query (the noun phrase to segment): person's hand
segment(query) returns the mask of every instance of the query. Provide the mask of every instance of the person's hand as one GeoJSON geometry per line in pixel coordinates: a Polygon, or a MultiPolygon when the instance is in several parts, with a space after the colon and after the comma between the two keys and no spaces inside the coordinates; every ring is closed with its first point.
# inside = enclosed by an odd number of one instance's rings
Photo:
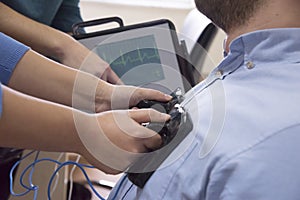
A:
{"type": "Polygon", "coordinates": [[[73,40],[73,41],[68,48],[68,50],[64,51],[63,56],[61,56],[60,62],[63,64],[68,66],[74,68],[90,73],[103,80],[113,84],[122,84],[122,81],[120,79],[111,68],[108,63],[103,60],[97,55],[92,51],[91,51],[77,41],[73,40]]]}
{"type": "Polygon", "coordinates": [[[141,125],[141,123],[150,122],[164,122],[169,120],[170,116],[166,114],[160,113],[152,109],[136,109],[134,110],[110,111],[97,114],[92,124],[90,120],[83,120],[87,122],[78,124],[83,127],[78,129],[84,131],[79,133],[83,146],[79,153],[83,155],[92,165],[98,168],[106,173],[115,174],[123,171],[138,158],[140,157],[142,152],[147,152],[150,150],[154,150],[160,147],[161,143],[161,137],[155,132],[141,125]]]}
{"type": "Polygon", "coordinates": [[[95,106],[95,111],[100,112],[109,110],[113,109],[114,110],[119,109],[130,108],[138,104],[138,102],[145,99],[150,100],[154,100],[164,102],[171,100],[172,97],[161,92],[157,90],[124,85],[113,85],[103,82],[99,82],[97,89],[96,87],[95,106]]]}
{"type": "Polygon", "coordinates": [[[84,61],[82,63],[80,70],[90,73],[109,83],[114,84],[123,84],[123,83],[119,77],[117,75],[112,69],[109,65],[108,63],[103,60],[95,53],[91,51],[90,50],[87,56],[86,56],[84,61]]]}
{"type": "Polygon", "coordinates": [[[154,100],[164,102],[171,100],[173,98],[169,95],[167,95],[157,90],[151,89],[141,88],[133,86],[123,85],[114,85],[106,82],[96,77],[85,72],[80,72],[76,74],[76,75],[72,93],[72,107],[84,111],[90,112],[97,113],[110,110],[125,109],[131,108],[137,105],[140,101],[145,99],[150,100],[154,100]]]}

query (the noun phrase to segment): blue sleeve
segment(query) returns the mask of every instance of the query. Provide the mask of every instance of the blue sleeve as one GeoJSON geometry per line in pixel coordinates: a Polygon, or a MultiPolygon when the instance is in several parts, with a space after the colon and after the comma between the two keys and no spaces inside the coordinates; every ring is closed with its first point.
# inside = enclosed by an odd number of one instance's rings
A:
{"type": "Polygon", "coordinates": [[[5,85],[7,85],[10,78],[15,67],[19,61],[23,56],[29,49],[30,48],[13,39],[0,32],[0,82],[1,82],[5,85]]]}

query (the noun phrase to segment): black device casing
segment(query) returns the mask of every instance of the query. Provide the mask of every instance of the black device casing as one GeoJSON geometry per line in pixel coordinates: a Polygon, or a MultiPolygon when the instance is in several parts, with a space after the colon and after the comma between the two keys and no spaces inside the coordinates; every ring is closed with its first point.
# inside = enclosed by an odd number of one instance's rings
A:
{"type": "MultiPolygon", "coordinates": [[[[165,112],[171,115],[171,119],[166,123],[149,123],[146,127],[151,129],[157,132],[161,135],[162,139],[162,144],[161,148],[147,155],[140,158],[130,167],[129,167],[127,175],[129,180],[136,185],[142,189],[155,171],[164,161],[172,152],[193,129],[193,125],[189,114],[180,107],[179,102],[182,102],[181,96],[176,96],[175,93],[172,93],[173,99],[168,103],[162,104],[162,106],[165,110],[165,112]]],[[[150,102],[143,102],[138,106],[151,107],[155,107],[154,101],[150,102]]]]}

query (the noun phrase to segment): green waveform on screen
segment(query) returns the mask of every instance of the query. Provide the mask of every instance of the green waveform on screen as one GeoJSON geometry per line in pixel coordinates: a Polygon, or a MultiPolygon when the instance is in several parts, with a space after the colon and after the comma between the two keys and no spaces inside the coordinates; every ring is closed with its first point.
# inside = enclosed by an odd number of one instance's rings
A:
{"type": "Polygon", "coordinates": [[[145,49],[137,49],[137,50],[125,53],[121,50],[119,52],[120,57],[114,60],[110,58],[108,58],[104,52],[102,55],[103,59],[107,61],[110,65],[123,67],[126,66],[130,65],[130,66],[134,64],[135,65],[149,63],[160,63],[160,58],[157,49],[152,49],[149,48],[145,49]]]}
{"type": "Polygon", "coordinates": [[[156,46],[155,38],[152,34],[147,36],[125,40],[99,45],[97,48],[97,52],[100,57],[108,63],[113,70],[121,79],[125,84],[139,85],[157,81],[164,79],[164,73],[162,68],[161,63],[159,52],[156,46]]]}

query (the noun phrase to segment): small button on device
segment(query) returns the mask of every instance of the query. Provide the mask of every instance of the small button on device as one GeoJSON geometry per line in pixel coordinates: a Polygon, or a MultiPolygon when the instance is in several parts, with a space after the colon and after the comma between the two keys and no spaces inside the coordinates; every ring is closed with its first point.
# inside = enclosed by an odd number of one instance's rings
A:
{"type": "Polygon", "coordinates": [[[255,65],[254,64],[252,61],[249,61],[246,63],[246,67],[249,69],[253,69],[255,65]]]}

